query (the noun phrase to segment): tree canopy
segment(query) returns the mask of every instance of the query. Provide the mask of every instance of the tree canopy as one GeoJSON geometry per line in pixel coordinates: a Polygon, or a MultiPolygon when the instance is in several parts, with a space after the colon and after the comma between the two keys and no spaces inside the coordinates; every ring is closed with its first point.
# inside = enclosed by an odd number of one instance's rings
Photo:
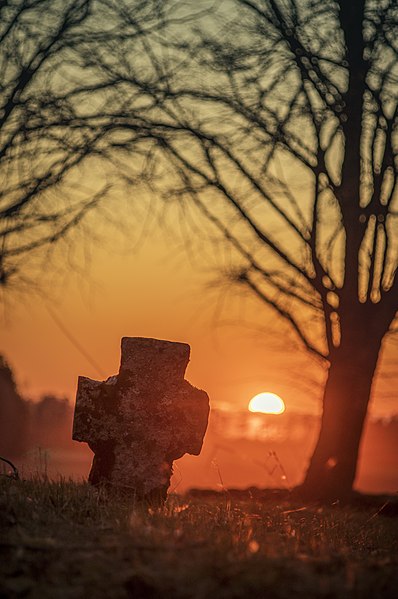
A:
{"type": "MultiPolygon", "coordinates": [[[[43,257],[43,251],[68,240],[71,232],[84,225],[87,215],[101,208],[111,214],[110,199],[116,183],[114,168],[114,150],[121,147],[115,101],[119,112],[139,113],[145,105],[146,78],[141,75],[146,68],[143,57],[146,46],[159,28],[169,18],[158,1],[137,0],[129,5],[113,0],[9,0],[0,3],[0,62],[1,66],[0,127],[0,285],[17,289],[40,278],[36,257],[43,257]],[[122,50],[127,46],[130,54],[138,59],[130,64],[128,91],[124,83],[122,50]],[[115,82],[116,69],[120,69],[120,78],[115,82]],[[111,56],[114,48],[120,49],[116,57],[111,56]],[[136,79],[135,90],[131,84],[136,79]]],[[[147,153],[145,147],[146,132],[134,126],[122,142],[135,159],[127,175],[119,171],[118,181],[125,177],[129,184],[136,184],[141,175],[141,163],[147,153]]],[[[160,73],[150,72],[148,78],[159,79],[160,73]]]]}

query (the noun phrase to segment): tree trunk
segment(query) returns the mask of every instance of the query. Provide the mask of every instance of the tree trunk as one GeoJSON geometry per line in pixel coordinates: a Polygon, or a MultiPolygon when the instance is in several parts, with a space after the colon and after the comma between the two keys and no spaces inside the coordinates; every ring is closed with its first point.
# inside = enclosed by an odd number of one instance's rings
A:
{"type": "Polygon", "coordinates": [[[382,322],[375,328],[375,321],[370,322],[363,318],[362,326],[354,327],[348,335],[346,330],[341,345],[331,350],[329,374],[325,387],[323,402],[323,413],[319,437],[304,481],[299,490],[300,496],[306,499],[321,500],[347,499],[351,494],[356,472],[360,443],[368,406],[372,384],[382,340],[387,329],[382,322]]]}

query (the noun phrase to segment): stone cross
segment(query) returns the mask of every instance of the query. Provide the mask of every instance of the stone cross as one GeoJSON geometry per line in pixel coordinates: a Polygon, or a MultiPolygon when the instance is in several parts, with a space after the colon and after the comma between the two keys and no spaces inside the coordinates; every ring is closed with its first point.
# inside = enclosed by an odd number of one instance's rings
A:
{"type": "Polygon", "coordinates": [[[189,344],[139,337],[124,337],[121,343],[121,363],[119,373],[102,382],[79,376],[73,427],[73,439],[86,442],[95,454],[89,478],[92,484],[106,483],[115,487],[130,489],[140,498],[165,498],[170,483],[173,461],[188,453],[199,456],[207,426],[209,411],[209,398],[205,392],[194,387],[183,378],[189,361],[190,349],[189,344]]]}

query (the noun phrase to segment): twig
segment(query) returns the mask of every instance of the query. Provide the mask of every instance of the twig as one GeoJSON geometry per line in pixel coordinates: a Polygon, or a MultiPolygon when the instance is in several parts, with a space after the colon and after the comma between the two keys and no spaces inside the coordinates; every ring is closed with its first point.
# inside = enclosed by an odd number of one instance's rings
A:
{"type": "Polygon", "coordinates": [[[367,521],[367,523],[374,519],[383,511],[385,507],[391,503],[391,502],[392,501],[388,500],[383,503],[383,504],[367,521]]]}
{"type": "Polygon", "coordinates": [[[11,475],[6,475],[16,480],[19,480],[19,472],[15,465],[9,460],[0,456],[0,460],[1,460],[6,463],[12,468],[13,472],[13,474],[11,475]]]}

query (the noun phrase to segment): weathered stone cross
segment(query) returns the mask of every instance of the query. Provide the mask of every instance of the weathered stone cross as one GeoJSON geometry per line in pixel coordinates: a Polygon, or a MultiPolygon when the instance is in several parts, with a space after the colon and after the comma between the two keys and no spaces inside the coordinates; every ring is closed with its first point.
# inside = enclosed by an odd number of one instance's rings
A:
{"type": "Polygon", "coordinates": [[[131,489],[139,498],[165,498],[170,483],[173,461],[186,453],[199,455],[207,425],[209,410],[209,398],[205,392],[194,387],[183,378],[189,361],[190,347],[186,344],[147,338],[132,338],[124,337],[121,344],[121,362],[119,374],[101,382],[79,376],[73,428],[73,439],[86,442],[95,454],[89,478],[92,484],[106,483],[118,487],[131,489]]]}

